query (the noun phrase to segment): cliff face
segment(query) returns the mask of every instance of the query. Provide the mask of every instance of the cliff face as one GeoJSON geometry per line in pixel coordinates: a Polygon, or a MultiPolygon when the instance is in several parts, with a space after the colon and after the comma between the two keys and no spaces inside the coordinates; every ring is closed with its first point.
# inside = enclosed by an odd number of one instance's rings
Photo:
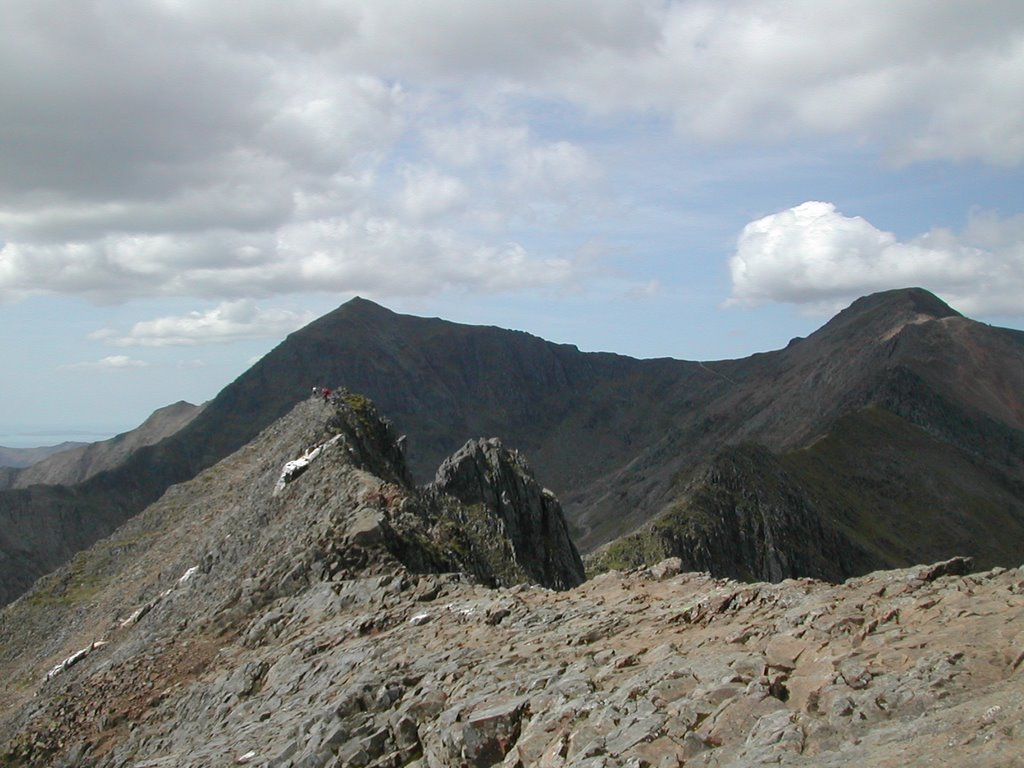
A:
{"type": "MultiPolygon", "coordinates": [[[[492,586],[534,583],[558,590],[576,586],[584,579],[581,560],[569,537],[558,499],[538,487],[526,462],[518,454],[504,450],[496,439],[471,441],[467,447],[441,465],[436,482],[422,489],[414,485],[405,461],[406,439],[395,435],[391,423],[379,415],[369,399],[343,389],[322,405],[317,397],[299,406],[290,420],[326,409],[327,415],[317,443],[299,457],[287,462],[273,491],[280,502],[317,507],[321,496],[330,494],[334,480],[316,476],[322,464],[338,464],[340,454],[343,474],[356,466],[364,482],[378,485],[369,497],[377,502],[377,509],[357,515],[358,542],[345,532],[326,545],[338,562],[352,559],[352,548],[362,542],[370,543],[413,572],[465,572],[492,586]],[[455,480],[473,475],[472,489],[455,480]]],[[[376,556],[369,552],[362,556],[371,560],[376,556]]]]}
{"type": "MultiPolygon", "coordinates": [[[[920,430],[990,470],[990,484],[979,483],[971,499],[959,499],[968,510],[978,502],[997,505],[1005,487],[1024,482],[1024,402],[1019,395],[1024,385],[1024,334],[983,325],[960,315],[925,290],[909,289],[881,293],[860,299],[805,339],[793,340],[786,348],[737,360],[709,362],[703,366],[720,381],[716,390],[666,388],[660,400],[674,405],[654,444],[639,449],[631,462],[594,480],[585,490],[559,491],[582,551],[586,552],[659,516],[678,500],[680,487],[726,446],[757,442],[780,456],[810,447],[823,436],[841,429],[844,417],[875,406],[901,417],[908,428],[920,430]]],[[[1024,497],[1019,492],[1007,509],[1015,532],[1024,527],[1024,497]]],[[[884,528],[870,532],[874,537],[897,538],[898,534],[884,528]]],[[[992,552],[978,548],[969,553],[991,563],[992,552]]],[[[943,473],[942,465],[932,465],[926,473],[943,473]]],[[[867,467],[872,456],[864,455],[858,463],[867,467]]],[[[911,561],[894,558],[889,565],[901,565],[911,561]]],[[[864,510],[851,508],[849,515],[857,516],[864,510]]],[[[829,471],[842,472],[838,464],[829,471]]]]}

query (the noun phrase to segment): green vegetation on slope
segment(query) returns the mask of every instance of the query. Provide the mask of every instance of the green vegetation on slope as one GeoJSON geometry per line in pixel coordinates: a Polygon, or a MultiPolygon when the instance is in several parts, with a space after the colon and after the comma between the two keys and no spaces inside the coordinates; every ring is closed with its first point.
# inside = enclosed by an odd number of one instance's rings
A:
{"type": "Polygon", "coordinates": [[[847,536],[878,557],[884,565],[899,566],[963,555],[976,557],[978,567],[1015,564],[1021,559],[1018,543],[1024,535],[1024,503],[1020,489],[998,471],[888,411],[872,407],[852,412],[839,419],[828,433],[807,447],[779,457],[783,467],[801,482],[826,517],[847,536]]]}
{"type": "Polygon", "coordinates": [[[707,570],[736,578],[773,580],[799,574],[835,580],[874,569],[937,561],[959,555],[975,557],[978,567],[1010,566],[1020,562],[1019,542],[1024,538],[1024,489],[997,469],[884,409],[869,407],[850,412],[836,421],[828,432],[804,448],[776,456],[759,446],[726,447],[693,482],[686,486],[655,520],[594,553],[586,562],[591,574],[609,569],[623,570],[650,564],[677,555],[686,569],[707,570]]]}
{"type": "Polygon", "coordinates": [[[685,570],[705,570],[743,580],[778,580],[799,575],[838,580],[864,566],[863,553],[826,524],[803,488],[766,448],[753,443],[724,448],[692,482],[680,489],[676,498],[657,519],[598,552],[587,561],[591,572],[612,568],[621,569],[651,564],[666,557],[680,557],[685,570]]]}

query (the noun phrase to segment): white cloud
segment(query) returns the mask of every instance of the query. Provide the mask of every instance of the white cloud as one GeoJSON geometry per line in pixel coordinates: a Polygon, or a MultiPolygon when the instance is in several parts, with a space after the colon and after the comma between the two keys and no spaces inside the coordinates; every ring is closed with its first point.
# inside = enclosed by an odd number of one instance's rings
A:
{"type": "Polygon", "coordinates": [[[1015,0],[999,0],[971,7],[969,14],[961,4],[875,0],[739,0],[725,4],[714,0],[646,0],[479,3],[470,5],[452,0],[408,2],[358,4],[359,30],[335,50],[343,62],[359,61],[401,78],[487,93],[487,87],[547,94],[595,110],[652,110],[673,116],[681,132],[707,141],[785,139],[803,135],[839,135],[872,144],[902,163],[926,159],[977,159],[1004,166],[1024,161],[1024,115],[1017,104],[1024,85],[1024,6],[1015,0]]]}
{"type": "Polygon", "coordinates": [[[558,189],[590,183],[596,179],[598,172],[586,151],[578,145],[565,141],[559,141],[536,146],[524,146],[510,158],[513,188],[528,190],[541,189],[558,189]]]}
{"type": "Polygon", "coordinates": [[[529,0],[514,0],[498,3],[475,3],[462,0],[389,0],[385,2],[365,0],[348,4],[358,19],[358,32],[337,49],[343,60],[386,69],[394,75],[405,77],[418,76],[461,85],[469,78],[494,77],[524,82],[544,77],[554,61],[584,61],[596,51],[633,51],[657,39],[661,0],[550,0],[540,3],[529,0]]]}
{"type": "Polygon", "coordinates": [[[544,247],[542,235],[509,243],[508,233],[525,224],[564,236],[567,223],[602,218],[602,160],[584,138],[586,117],[605,112],[673,118],[681,135],[701,141],[791,141],[807,135],[834,136],[885,153],[896,161],[977,160],[1011,167],[1024,160],[1024,3],[998,0],[969,9],[953,3],[791,0],[567,0],[467,3],[462,0],[300,0],[288,5],[252,1],[243,13],[225,0],[150,0],[44,4],[36,0],[9,0],[0,38],[0,299],[47,292],[82,295],[103,303],[157,295],[235,298],[311,290],[364,291],[391,296],[448,289],[519,290],[541,286],[578,286],[588,272],[544,247]]]}
{"type": "Polygon", "coordinates": [[[275,72],[269,79],[268,108],[265,120],[258,127],[252,139],[267,155],[283,158],[291,172],[310,172],[322,178],[337,172],[348,170],[368,155],[386,151],[401,133],[405,117],[402,107],[403,92],[400,86],[386,83],[382,78],[368,75],[344,75],[310,66],[311,62],[301,61],[294,72],[275,72]]]}
{"type": "Polygon", "coordinates": [[[479,122],[453,123],[424,131],[424,137],[428,148],[437,158],[458,168],[478,171],[496,180],[496,186],[510,193],[527,193],[531,195],[590,185],[600,176],[600,169],[584,147],[569,141],[539,141],[527,125],[493,121],[487,123],[479,122]]]}
{"type": "Polygon", "coordinates": [[[279,290],[322,287],[351,293],[405,295],[423,295],[450,289],[469,289],[494,292],[566,285],[585,278],[588,266],[578,260],[558,257],[539,259],[530,257],[522,247],[513,242],[493,245],[462,237],[450,230],[410,226],[395,218],[359,213],[346,218],[327,219],[281,228],[277,253],[296,267],[280,277],[279,290]]]}
{"type": "Polygon", "coordinates": [[[1024,216],[1004,219],[990,213],[973,215],[967,228],[961,235],[942,228],[901,243],[893,233],[882,231],[860,217],[846,217],[829,202],[808,202],[752,222],[743,229],[729,264],[732,281],[731,305],[780,302],[832,309],[868,292],[918,285],[940,294],[964,312],[977,314],[1024,316],[1024,228],[1024,216]]]}
{"type": "Polygon", "coordinates": [[[430,294],[446,290],[516,291],[529,288],[567,286],[587,278],[587,265],[566,257],[534,258],[515,242],[489,243],[459,235],[454,230],[407,223],[399,218],[358,210],[344,217],[325,217],[281,226],[276,233],[205,232],[192,234],[112,235],[97,241],[33,245],[9,244],[0,252],[0,295],[31,294],[45,286],[47,291],[83,295],[104,303],[140,296],[262,297],[303,292],[368,293],[393,296],[430,294]]]}
{"type": "Polygon", "coordinates": [[[453,167],[467,183],[461,185],[466,190],[459,202],[471,201],[473,205],[463,205],[463,213],[473,223],[486,230],[499,231],[520,219],[535,225],[539,222],[563,224],[585,208],[593,215],[601,208],[599,183],[604,170],[583,146],[566,140],[546,141],[537,138],[527,125],[514,123],[500,115],[490,114],[487,121],[467,121],[432,127],[423,133],[426,147],[436,161],[453,167]]]}
{"type": "MultiPolygon", "coordinates": [[[[531,254],[502,234],[512,216],[541,209],[553,219],[592,177],[592,162],[583,149],[565,140],[538,141],[522,123],[496,131],[516,141],[484,148],[485,160],[462,179],[458,162],[442,156],[405,159],[406,151],[433,128],[462,123],[472,112],[460,87],[449,98],[436,89],[425,72],[441,77],[446,64],[409,77],[412,92],[393,76],[390,30],[393,15],[355,1],[344,8],[309,0],[284,13],[271,4],[255,4],[242,17],[227,3],[154,0],[126,5],[76,6],[51,25],[32,3],[15,2],[0,32],[0,87],[0,150],[0,300],[41,293],[74,294],[103,304],[150,296],[189,296],[220,299],[269,296],[302,291],[369,292],[388,297],[456,289],[513,290],[579,281],[586,275],[557,254],[531,254]],[[465,229],[491,232],[483,237],[459,234],[465,229]]],[[[413,2],[399,26],[425,46],[410,55],[444,56],[443,38],[456,32],[439,26],[424,37],[405,21],[424,12],[413,2]]],[[[526,11],[530,24],[554,24],[549,33],[564,36],[571,2],[550,11],[526,11]]],[[[467,24],[466,9],[443,2],[427,14],[433,23],[451,13],[467,24]]],[[[486,26],[503,25],[511,10],[469,14],[486,26]]],[[[477,35],[473,22],[461,33],[477,35]]]]}
{"type": "Polygon", "coordinates": [[[122,370],[135,369],[149,367],[149,363],[122,355],[115,355],[102,358],[98,361],[90,362],[85,362],[68,365],[64,368],[86,370],[90,369],[97,370],[122,370]]]}
{"type": "Polygon", "coordinates": [[[456,177],[447,175],[432,167],[420,165],[407,167],[403,173],[404,185],[399,195],[398,202],[400,209],[414,222],[435,220],[463,208],[469,196],[469,191],[464,183],[456,177]]]}
{"type": "Polygon", "coordinates": [[[881,0],[840,0],[823,4],[815,0],[743,0],[727,3],[708,0],[664,3],[657,11],[657,37],[637,47],[594,47],[585,63],[570,58],[550,63],[546,87],[596,109],[652,109],[673,115],[681,133],[707,141],[786,140],[808,135],[837,135],[873,146],[900,163],[931,159],[977,159],[999,165],[1017,165],[1024,159],[1024,112],[1019,107],[1019,95],[1024,87],[1024,4],[1010,0],[973,6],[969,13],[958,3],[910,2],[895,4],[881,0]]]}
{"type": "Polygon", "coordinates": [[[529,143],[529,129],[523,125],[491,122],[487,124],[480,121],[462,121],[436,126],[429,126],[423,132],[424,143],[434,156],[457,167],[488,166],[504,159],[510,152],[529,143]]]}
{"type": "Polygon", "coordinates": [[[169,316],[135,323],[128,332],[122,333],[109,328],[90,333],[89,339],[119,346],[134,346],[155,347],[232,342],[242,340],[283,336],[315,319],[311,313],[296,313],[288,310],[259,308],[252,300],[224,302],[214,309],[203,312],[195,311],[183,316],[169,316]]]}

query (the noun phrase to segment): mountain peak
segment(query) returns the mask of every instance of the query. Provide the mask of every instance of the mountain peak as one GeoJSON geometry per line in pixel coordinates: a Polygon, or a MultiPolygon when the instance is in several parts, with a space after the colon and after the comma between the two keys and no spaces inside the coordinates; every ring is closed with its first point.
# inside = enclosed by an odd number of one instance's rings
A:
{"type": "Polygon", "coordinates": [[[833,318],[813,335],[838,341],[845,344],[856,338],[871,337],[884,340],[892,337],[906,326],[954,317],[964,317],[928,290],[912,287],[879,292],[857,299],[833,318]]]}
{"type": "Polygon", "coordinates": [[[383,306],[363,297],[357,295],[342,305],[344,307],[346,306],[355,309],[369,309],[373,308],[384,309],[383,306]]]}
{"type": "Polygon", "coordinates": [[[930,319],[942,319],[948,317],[961,317],[962,315],[932,293],[920,287],[910,287],[879,292],[857,299],[840,316],[847,313],[859,315],[878,312],[901,314],[909,313],[918,316],[926,316],[930,319]]]}
{"type": "Polygon", "coordinates": [[[327,316],[342,315],[349,317],[355,316],[362,317],[371,317],[396,314],[386,307],[368,299],[358,296],[356,296],[345,302],[327,316]]]}

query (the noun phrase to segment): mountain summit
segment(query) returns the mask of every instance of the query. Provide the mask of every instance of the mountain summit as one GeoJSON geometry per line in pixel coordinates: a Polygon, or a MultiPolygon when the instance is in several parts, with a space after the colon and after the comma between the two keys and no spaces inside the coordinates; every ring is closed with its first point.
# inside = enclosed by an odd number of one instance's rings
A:
{"type": "Polygon", "coordinates": [[[867,316],[874,315],[897,320],[904,318],[910,321],[940,320],[949,317],[964,317],[932,293],[922,288],[906,288],[880,292],[859,298],[834,318],[833,323],[854,322],[863,322],[867,316]]]}

